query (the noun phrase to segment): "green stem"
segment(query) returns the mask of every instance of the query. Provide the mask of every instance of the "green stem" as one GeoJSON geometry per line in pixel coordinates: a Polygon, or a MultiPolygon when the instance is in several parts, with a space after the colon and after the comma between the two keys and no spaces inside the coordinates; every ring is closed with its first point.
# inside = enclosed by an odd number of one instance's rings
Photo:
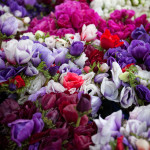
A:
{"type": "Polygon", "coordinates": [[[78,127],[80,125],[81,117],[78,117],[78,119],[76,123],[76,127],[78,127]]]}

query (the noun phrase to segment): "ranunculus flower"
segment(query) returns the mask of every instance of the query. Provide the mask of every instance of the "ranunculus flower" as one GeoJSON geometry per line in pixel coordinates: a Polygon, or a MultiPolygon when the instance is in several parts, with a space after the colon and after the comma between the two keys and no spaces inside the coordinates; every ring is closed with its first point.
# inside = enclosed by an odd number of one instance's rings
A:
{"type": "Polygon", "coordinates": [[[82,113],[86,111],[89,111],[91,108],[91,96],[87,94],[82,94],[78,103],[76,107],[77,111],[82,112],[82,113]]]}
{"type": "Polygon", "coordinates": [[[95,39],[97,35],[98,34],[96,34],[98,30],[96,28],[94,24],[91,24],[87,26],[84,24],[82,28],[81,39],[83,41],[89,42],[90,41],[95,39]]]}
{"type": "Polygon", "coordinates": [[[10,81],[14,83],[15,81],[16,83],[17,88],[21,88],[25,86],[25,82],[20,75],[18,75],[13,79],[10,81]]]}
{"type": "Polygon", "coordinates": [[[11,99],[7,99],[1,103],[0,106],[0,123],[5,124],[7,124],[17,119],[18,117],[17,112],[20,107],[19,106],[19,105],[15,100],[11,99]]]}
{"type": "Polygon", "coordinates": [[[130,87],[123,87],[123,88],[120,94],[120,102],[122,107],[124,108],[128,108],[129,107],[134,103],[135,103],[136,97],[135,99],[135,94],[134,89],[133,89],[130,87]]]}
{"type": "Polygon", "coordinates": [[[103,34],[102,34],[100,39],[101,43],[101,47],[107,50],[107,49],[121,46],[125,43],[123,42],[121,42],[119,37],[116,35],[111,35],[110,31],[109,31],[107,28],[103,34]]]}
{"type": "Polygon", "coordinates": [[[83,52],[84,48],[84,46],[82,42],[80,41],[75,41],[77,42],[73,42],[70,48],[70,54],[74,56],[78,56],[83,52]]]}
{"type": "Polygon", "coordinates": [[[138,95],[140,99],[145,100],[148,102],[150,102],[150,90],[146,87],[143,85],[137,85],[136,87],[137,95],[138,95]]]}
{"type": "Polygon", "coordinates": [[[108,80],[108,78],[104,77],[101,85],[101,92],[104,96],[106,98],[109,100],[116,101],[118,102],[119,101],[118,96],[118,90],[116,86],[113,82],[108,80]]]}
{"type": "Polygon", "coordinates": [[[143,42],[145,41],[137,40],[132,40],[131,44],[130,45],[127,50],[128,50],[128,51],[134,58],[138,60],[142,60],[142,62],[149,53],[150,51],[150,44],[148,43],[143,42]]]}
{"type": "Polygon", "coordinates": [[[55,93],[52,93],[44,95],[41,102],[42,106],[43,109],[46,110],[53,108],[55,106],[56,98],[56,94],[55,93]]]}
{"type": "Polygon", "coordinates": [[[72,88],[76,88],[77,89],[81,87],[81,86],[84,82],[83,78],[82,77],[77,75],[76,73],[72,73],[68,72],[66,76],[64,76],[63,82],[63,86],[69,90],[72,88]]]}

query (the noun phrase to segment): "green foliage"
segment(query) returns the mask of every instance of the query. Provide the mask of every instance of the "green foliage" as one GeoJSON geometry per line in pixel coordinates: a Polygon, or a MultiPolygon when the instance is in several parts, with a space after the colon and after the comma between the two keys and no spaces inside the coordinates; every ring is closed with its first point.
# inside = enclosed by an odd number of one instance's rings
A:
{"type": "Polygon", "coordinates": [[[70,60],[74,61],[80,57],[82,55],[78,56],[72,56],[71,54],[67,53],[66,58],[67,59],[72,59],[70,60]]]}
{"type": "Polygon", "coordinates": [[[46,79],[49,80],[51,77],[49,72],[47,68],[46,70],[47,67],[44,61],[42,61],[37,68],[38,71],[43,73],[46,79]]]}
{"type": "Polygon", "coordinates": [[[56,82],[58,82],[60,75],[59,73],[55,73],[57,74],[51,78],[56,82]]]}
{"type": "Polygon", "coordinates": [[[2,33],[1,31],[0,33],[0,41],[8,39],[12,39],[16,36],[12,35],[8,36],[7,35],[2,33]]]}
{"type": "Polygon", "coordinates": [[[116,150],[117,142],[117,140],[113,141],[112,141],[109,143],[112,149],[112,150],[116,150]]]}

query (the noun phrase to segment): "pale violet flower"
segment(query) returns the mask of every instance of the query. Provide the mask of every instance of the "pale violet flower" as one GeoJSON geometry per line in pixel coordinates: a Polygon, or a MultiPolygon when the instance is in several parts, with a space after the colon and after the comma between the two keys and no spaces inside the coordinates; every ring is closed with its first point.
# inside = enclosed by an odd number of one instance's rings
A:
{"type": "Polygon", "coordinates": [[[119,102],[118,95],[118,90],[115,84],[114,83],[114,82],[108,80],[108,78],[104,77],[101,85],[101,92],[103,95],[103,96],[109,100],[119,102]]]}
{"type": "Polygon", "coordinates": [[[135,96],[135,93],[133,88],[129,87],[123,87],[122,91],[121,89],[120,98],[120,103],[123,108],[127,108],[130,107],[134,102],[135,104],[135,98],[136,100],[135,96]]]}
{"type": "Polygon", "coordinates": [[[53,36],[49,36],[51,37],[45,38],[45,43],[49,49],[53,49],[55,47],[56,41],[55,37],[53,36]]]}
{"type": "Polygon", "coordinates": [[[83,52],[79,58],[74,61],[76,65],[77,65],[81,68],[83,68],[85,64],[85,61],[89,58],[85,56],[87,55],[83,52]]]}
{"type": "Polygon", "coordinates": [[[101,73],[97,75],[96,75],[94,79],[94,82],[97,83],[101,83],[104,77],[108,77],[110,75],[107,73],[101,73]]]}
{"type": "Polygon", "coordinates": [[[46,80],[45,76],[41,73],[39,73],[39,74],[32,82],[31,80],[31,85],[28,89],[28,93],[30,94],[34,94],[36,92],[40,89],[41,89],[41,87],[45,84],[46,80]]]}
{"type": "Polygon", "coordinates": [[[121,80],[119,79],[119,75],[122,74],[122,70],[120,66],[117,62],[113,62],[112,65],[112,70],[111,71],[112,75],[112,79],[114,82],[117,88],[119,88],[121,85],[121,80]]]}
{"type": "Polygon", "coordinates": [[[51,80],[47,83],[49,84],[46,86],[46,93],[52,93],[50,92],[59,93],[64,92],[66,90],[60,83],[56,82],[53,81],[55,80],[51,80]]]}
{"type": "Polygon", "coordinates": [[[122,116],[122,112],[121,110],[113,113],[109,116],[104,119],[102,119],[99,115],[99,119],[95,119],[94,121],[96,124],[98,129],[97,134],[93,135],[92,138],[93,143],[97,145],[103,146],[111,141],[113,141],[115,136],[116,137],[119,133],[120,128],[121,126],[122,116]]]}
{"type": "Polygon", "coordinates": [[[26,32],[28,33],[23,33],[25,34],[21,35],[21,37],[24,36],[28,36],[30,40],[34,40],[32,41],[36,40],[34,34],[31,32],[26,32]]]}

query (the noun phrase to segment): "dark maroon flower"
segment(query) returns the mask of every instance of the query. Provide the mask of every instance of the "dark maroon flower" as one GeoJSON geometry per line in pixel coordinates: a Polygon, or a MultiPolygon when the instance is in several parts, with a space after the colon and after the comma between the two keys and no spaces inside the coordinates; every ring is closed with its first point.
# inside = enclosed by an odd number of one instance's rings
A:
{"type": "Polygon", "coordinates": [[[21,104],[19,111],[18,110],[19,114],[19,117],[22,119],[31,119],[34,113],[36,113],[37,109],[34,103],[30,101],[26,101],[22,106],[21,104]]]}
{"type": "Polygon", "coordinates": [[[51,120],[53,120],[51,121],[55,124],[58,118],[59,118],[59,114],[57,110],[51,110],[47,113],[46,117],[51,120]]]}
{"type": "Polygon", "coordinates": [[[19,108],[19,106],[17,102],[12,99],[7,99],[2,103],[0,105],[0,123],[5,124],[7,124],[17,119],[18,118],[17,111],[19,108]]]}
{"type": "Polygon", "coordinates": [[[47,95],[43,96],[41,104],[42,104],[42,108],[45,110],[47,110],[53,108],[55,106],[56,98],[56,94],[55,93],[51,93],[49,94],[45,94],[47,95]]]}
{"type": "Polygon", "coordinates": [[[82,95],[78,103],[76,109],[78,110],[76,111],[83,112],[87,111],[91,109],[91,96],[87,94],[82,94],[82,95]]]}

